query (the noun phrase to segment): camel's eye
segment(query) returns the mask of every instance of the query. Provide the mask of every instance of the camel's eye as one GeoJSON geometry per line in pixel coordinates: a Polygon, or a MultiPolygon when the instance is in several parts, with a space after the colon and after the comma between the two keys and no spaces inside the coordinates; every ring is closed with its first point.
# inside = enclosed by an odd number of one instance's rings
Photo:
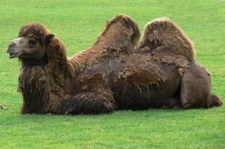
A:
{"type": "Polygon", "coordinates": [[[29,39],[29,44],[34,45],[36,44],[37,40],[35,38],[31,37],[29,39]]]}

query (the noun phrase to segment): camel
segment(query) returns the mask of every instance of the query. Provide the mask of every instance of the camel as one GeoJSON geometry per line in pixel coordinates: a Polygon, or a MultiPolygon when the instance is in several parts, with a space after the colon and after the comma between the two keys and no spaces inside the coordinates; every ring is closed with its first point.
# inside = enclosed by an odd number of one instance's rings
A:
{"type": "Polygon", "coordinates": [[[222,105],[222,100],[217,96],[211,93],[211,84],[210,73],[200,64],[195,59],[195,51],[192,42],[188,37],[176,23],[167,18],[160,18],[150,21],[145,27],[143,35],[140,40],[140,32],[137,23],[130,17],[126,15],[118,15],[107,23],[106,27],[91,47],[68,58],[66,55],[66,49],[62,41],[41,23],[32,23],[25,25],[20,29],[18,38],[11,41],[7,49],[10,58],[18,58],[21,62],[21,67],[18,81],[19,83],[19,90],[22,94],[23,98],[23,103],[21,111],[24,114],[32,114],[30,113],[43,114],[49,113],[56,114],[94,114],[109,113],[121,109],[126,109],[139,110],[153,108],[177,108],[181,109],[196,108],[207,108],[222,105]]]}

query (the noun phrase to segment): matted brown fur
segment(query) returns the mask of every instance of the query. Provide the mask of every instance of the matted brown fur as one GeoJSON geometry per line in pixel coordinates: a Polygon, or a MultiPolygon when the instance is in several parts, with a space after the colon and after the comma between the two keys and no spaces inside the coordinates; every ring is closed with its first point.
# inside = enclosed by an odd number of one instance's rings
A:
{"type": "MultiPolygon", "coordinates": [[[[106,27],[93,46],[67,59],[66,54],[66,50],[62,41],[51,33],[44,25],[37,23],[29,24],[21,28],[19,35],[20,38],[32,36],[37,39],[43,47],[34,52],[46,50],[44,56],[37,59],[25,55],[18,57],[22,62],[22,66],[19,78],[19,89],[22,93],[23,97],[23,102],[22,113],[42,113],[65,114],[94,114],[111,112],[117,109],[146,109],[151,107],[158,108],[164,107],[175,108],[190,108],[220,106],[223,102],[216,96],[211,94],[210,83],[210,76],[206,69],[195,62],[194,57],[194,49],[190,40],[178,26],[173,22],[167,19],[160,19],[154,20],[146,25],[143,36],[138,45],[136,45],[140,36],[140,33],[136,22],[128,16],[124,15],[119,15],[107,23],[106,27]]],[[[13,54],[13,47],[17,46],[12,41],[8,49],[8,53],[13,54]]]]}

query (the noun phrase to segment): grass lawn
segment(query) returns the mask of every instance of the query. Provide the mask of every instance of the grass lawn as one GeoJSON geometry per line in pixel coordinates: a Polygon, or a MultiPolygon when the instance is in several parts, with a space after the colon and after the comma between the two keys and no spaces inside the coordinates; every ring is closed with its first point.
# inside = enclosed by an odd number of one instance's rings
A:
{"type": "Polygon", "coordinates": [[[0,0],[0,104],[9,108],[5,110],[0,110],[0,148],[111,148],[200,148],[225,148],[225,106],[217,108],[205,109],[181,110],[161,110],[151,109],[144,111],[118,111],[111,114],[94,116],[94,115],[63,116],[45,115],[21,115],[20,110],[22,99],[21,95],[16,91],[18,84],[17,80],[19,72],[20,64],[16,59],[10,60],[5,52],[8,42],[16,37],[21,26],[27,23],[37,21],[43,23],[64,41],[67,51],[68,56],[90,47],[95,41],[97,37],[104,28],[106,20],[110,19],[117,14],[122,13],[129,15],[136,20],[139,25],[140,30],[143,30],[145,24],[152,19],[163,16],[168,16],[180,25],[194,42],[197,55],[196,59],[202,64],[208,68],[211,73],[212,79],[212,88],[213,92],[221,97],[225,103],[224,86],[225,88],[225,44],[225,0],[170,0],[166,1],[152,0],[142,1],[144,0],[126,0],[122,1],[118,0],[111,1],[107,0],[89,1],[91,0],[39,0],[8,0],[6,1],[0,0]]]}

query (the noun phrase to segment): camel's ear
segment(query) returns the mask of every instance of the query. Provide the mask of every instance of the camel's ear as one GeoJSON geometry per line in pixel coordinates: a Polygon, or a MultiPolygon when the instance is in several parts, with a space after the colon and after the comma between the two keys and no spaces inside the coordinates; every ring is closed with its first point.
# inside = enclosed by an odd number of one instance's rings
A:
{"type": "Polygon", "coordinates": [[[51,34],[47,36],[45,40],[46,51],[46,55],[49,63],[56,63],[56,61],[59,62],[65,62],[66,56],[65,52],[65,48],[62,42],[55,36],[51,34]]]}
{"type": "Polygon", "coordinates": [[[46,48],[50,42],[55,36],[54,34],[48,34],[44,39],[43,43],[46,48]]]}
{"type": "Polygon", "coordinates": [[[56,36],[52,34],[48,34],[43,40],[43,45],[46,49],[46,52],[48,59],[52,57],[53,57],[55,45],[53,42],[52,44],[53,38],[56,36]]]}

